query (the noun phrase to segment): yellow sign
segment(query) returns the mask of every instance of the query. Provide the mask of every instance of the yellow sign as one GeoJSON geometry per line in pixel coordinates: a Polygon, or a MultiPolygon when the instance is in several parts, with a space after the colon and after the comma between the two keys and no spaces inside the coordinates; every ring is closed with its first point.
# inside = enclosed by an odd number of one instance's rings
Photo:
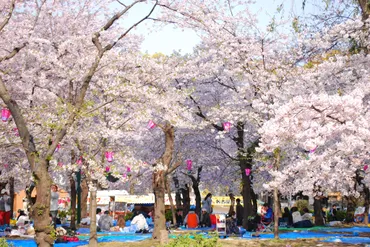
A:
{"type": "MultiPolygon", "coordinates": [[[[231,202],[230,197],[226,196],[212,196],[212,205],[231,205],[231,202]]],[[[243,202],[243,200],[241,196],[237,196],[236,198],[235,196],[235,200],[239,198],[241,201],[241,205],[243,202]]],[[[236,201],[235,204],[236,206],[236,201]]]]}

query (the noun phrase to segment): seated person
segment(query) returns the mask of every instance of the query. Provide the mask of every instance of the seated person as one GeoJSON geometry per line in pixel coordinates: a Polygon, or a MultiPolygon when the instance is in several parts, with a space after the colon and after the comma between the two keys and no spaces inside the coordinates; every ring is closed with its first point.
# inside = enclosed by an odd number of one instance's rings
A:
{"type": "Polygon", "coordinates": [[[267,224],[271,223],[273,220],[273,212],[271,207],[266,203],[265,203],[263,207],[263,211],[262,209],[263,214],[261,216],[261,222],[266,225],[267,224]]]}
{"type": "Polygon", "coordinates": [[[292,215],[288,207],[285,207],[284,210],[284,212],[282,216],[283,221],[286,222],[287,227],[288,226],[292,226],[293,224],[293,220],[292,215]]]}
{"type": "Polygon", "coordinates": [[[303,220],[301,215],[297,207],[293,207],[292,210],[293,223],[293,227],[297,228],[301,228],[312,227],[313,225],[311,221],[309,220],[303,220]]]}
{"type": "Polygon", "coordinates": [[[177,226],[179,226],[183,225],[183,218],[182,211],[178,209],[176,213],[176,218],[177,226]]]}
{"type": "Polygon", "coordinates": [[[149,229],[146,219],[143,214],[140,213],[133,218],[131,222],[131,226],[136,226],[136,233],[147,233],[149,229]]]}
{"type": "Polygon", "coordinates": [[[308,220],[312,221],[312,214],[310,213],[309,212],[308,208],[304,208],[303,210],[304,214],[301,216],[302,220],[308,220]]]}
{"type": "Polygon", "coordinates": [[[365,207],[360,207],[356,208],[354,215],[354,222],[359,223],[363,222],[365,214],[364,215],[365,211],[365,207]]]}
{"type": "Polygon", "coordinates": [[[113,225],[113,220],[111,216],[109,215],[109,211],[105,211],[104,213],[105,214],[101,216],[98,222],[98,225],[101,231],[110,231],[110,229],[113,225]]]}
{"type": "Polygon", "coordinates": [[[30,224],[30,220],[28,216],[27,216],[23,210],[19,212],[19,214],[16,224],[16,226],[26,226],[30,224]]]}
{"type": "Polygon", "coordinates": [[[195,210],[190,210],[188,214],[186,216],[184,220],[184,225],[188,227],[189,228],[195,228],[197,227],[199,223],[199,219],[198,215],[193,211],[195,210]]]}
{"type": "Polygon", "coordinates": [[[229,234],[239,234],[239,229],[237,225],[237,220],[235,211],[232,211],[230,214],[230,218],[229,216],[226,220],[226,233],[229,234]]]}
{"type": "Polygon", "coordinates": [[[208,213],[206,208],[202,208],[201,218],[199,226],[200,225],[202,227],[211,227],[211,222],[209,213],[208,213]]]}
{"type": "Polygon", "coordinates": [[[126,224],[124,217],[124,215],[118,215],[117,226],[119,226],[119,228],[124,228],[126,224]]]}

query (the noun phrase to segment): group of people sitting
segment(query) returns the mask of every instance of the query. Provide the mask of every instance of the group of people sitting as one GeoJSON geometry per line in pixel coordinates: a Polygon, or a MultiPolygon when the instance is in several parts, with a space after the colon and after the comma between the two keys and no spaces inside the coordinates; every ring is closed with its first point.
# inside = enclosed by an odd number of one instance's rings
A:
{"type": "Polygon", "coordinates": [[[292,207],[290,211],[288,207],[284,207],[284,212],[282,216],[282,221],[287,223],[287,226],[291,226],[297,228],[306,228],[311,227],[313,226],[312,219],[312,215],[309,211],[307,207],[302,210],[303,214],[300,213],[297,207],[292,207]]]}

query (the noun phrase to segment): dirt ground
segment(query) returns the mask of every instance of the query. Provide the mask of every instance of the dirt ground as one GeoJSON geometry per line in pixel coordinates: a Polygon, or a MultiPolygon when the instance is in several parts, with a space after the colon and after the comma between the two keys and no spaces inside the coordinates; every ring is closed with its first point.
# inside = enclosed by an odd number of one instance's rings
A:
{"type": "MultiPolygon", "coordinates": [[[[337,243],[323,243],[316,239],[312,240],[313,239],[287,240],[248,240],[230,239],[222,240],[219,240],[223,247],[235,247],[233,246],[242,247],[317,247],[331,247],[354,246],[360,246],[358,245],[352,245],[337,243]]],[[[150,240],[146,240],[144,241],[128,243],[117,242],[101,243],[97,246],[102,247],[126,247],[124,246],[131,247],[157,247],[161,246],[158,241],[150,240]]]]}

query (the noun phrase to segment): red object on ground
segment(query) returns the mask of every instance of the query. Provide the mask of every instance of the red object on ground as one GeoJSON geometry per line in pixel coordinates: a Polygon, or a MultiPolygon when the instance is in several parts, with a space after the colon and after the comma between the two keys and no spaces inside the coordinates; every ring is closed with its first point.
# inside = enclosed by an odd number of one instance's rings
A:
{"type": "Polygon", "coordinates": [[[216,225],[217,221],[216,215],[212,214],[210,216],[211,225],[216,225]]]}
{"type": "Polygon", "coordinates": [[[194,213],[190,213],[189,215],[188,213],[187,224],[188,228],[196,228],[198,226],[197,219],[197,215],[194,213]]]}
{"type": "Polygon", "coordinates": [[[78,237],[74,236],[63,236],[63,240],[65,241],[72,242],[78,242],[79,241],[78,237]]]}

